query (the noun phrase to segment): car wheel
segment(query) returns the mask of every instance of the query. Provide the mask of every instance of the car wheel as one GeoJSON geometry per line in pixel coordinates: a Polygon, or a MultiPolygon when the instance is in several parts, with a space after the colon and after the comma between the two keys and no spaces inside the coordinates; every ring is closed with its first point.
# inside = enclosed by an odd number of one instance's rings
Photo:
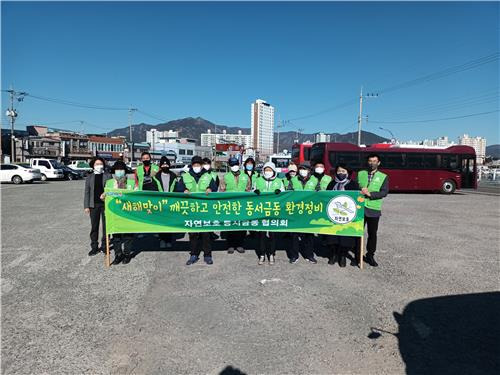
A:
{"type": "Polygon", "coordinates": [[[445,194],[450,194],[454,193],[456,189],[456,185],[454,181],[450,180],[445,180],[442,185],[441,192],[445,194]]]}
{"type": "Polygon", "coordinates": [[[67,180],[71,180],[70,181],[74,179],[74,176],[71,174],[69,174],[67,178],[69,179],[67,180]]]}
{"type": "Polygon", "coordinates": [[[16,175],[12,177],[12,182],[15,184],[21,184],[23,181],[21,177],[17,175],[16,175]]]}
{"type": "Polygon", "coordinates": [[[47,179],[46,175],[45,174],[41,174],[41,179],[42,181],[46,181],[47,179]]]}

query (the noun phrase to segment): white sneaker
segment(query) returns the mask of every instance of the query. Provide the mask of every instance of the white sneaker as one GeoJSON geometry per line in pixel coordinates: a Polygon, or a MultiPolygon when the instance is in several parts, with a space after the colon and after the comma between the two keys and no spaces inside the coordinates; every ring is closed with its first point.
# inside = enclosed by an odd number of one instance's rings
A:
{"type": "Polygon", "coordinates": [[[269,258],[269,263],[270,265],[274,265],[275,263],[275,257],[274,255],[270,255],[269,258]]]}
{"type": "Polygon", "coordinates": [[[258,265],[259,263],[259,265],[263,265],[265,262],[265,256],[260,256],[259,259],[258,265]]]}
{"type": "Polygon", "coordinates": [[[229,255],[230,254],[233,254],[235,249],[233,248],[235,247],[229,247],[227,251],[229,255]]]}
{"type": "Polygon", "coordinates": [[[236,248],[236,251],[239,253],[245,253],[245,251],[243,247],[239,246],[236,248]]]}
{"type": "Polygon", "coordinates": [[[167,243],[163,240],[161,240],[160,243],[160,248],[163,249],[167,247],[167,243]]]}

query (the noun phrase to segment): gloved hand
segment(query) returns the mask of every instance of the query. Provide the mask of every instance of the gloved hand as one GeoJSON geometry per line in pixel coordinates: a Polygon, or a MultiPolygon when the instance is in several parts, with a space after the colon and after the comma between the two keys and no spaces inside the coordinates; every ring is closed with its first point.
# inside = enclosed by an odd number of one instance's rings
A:
{"type": "Polygon", "coordinates": [[[260,195],[260,190],[256,189],[255,191],[254,189],[254,193],[258,195],[260,195]]]}
{"type": "Polygon", "coordinates": [[[276,189],[275,192],[275,194],[280,194],[281,190],[280,189],[276,189]]]}

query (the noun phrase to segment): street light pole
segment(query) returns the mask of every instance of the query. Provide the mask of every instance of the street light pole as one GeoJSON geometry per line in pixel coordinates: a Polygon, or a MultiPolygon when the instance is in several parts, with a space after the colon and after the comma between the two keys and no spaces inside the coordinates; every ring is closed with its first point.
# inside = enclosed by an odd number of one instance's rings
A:
{"type": "Polygon", "coordinates": [[[132,122],[133,112],[138,110],[135,108],[129,108],[128,114],[129,128],[129,135],[131,146],[131,156],[130,161],[132,162],[134,159],[134,146],[133,141],[132,122]]]}
{"type": "Polygon", "coordinates": [[[391,141],[395,141],[396,139],[394,135],[391,130],[381,127],[378,128],[381,130],[383,130],[387,132],[391,135],[391,141]]]}

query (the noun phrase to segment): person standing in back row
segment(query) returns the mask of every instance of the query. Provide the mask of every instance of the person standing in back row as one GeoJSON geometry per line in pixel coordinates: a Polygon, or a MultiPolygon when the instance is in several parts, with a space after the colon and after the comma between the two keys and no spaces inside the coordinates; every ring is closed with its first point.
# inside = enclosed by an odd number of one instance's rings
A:
{"type": "MultiPolygon", "coordinates": [[[[167,192],[174,192],[176,185],[178,176],[174,172],[170,171],[170,160],[166,156],[162,156],[160,160],[160,169],[154,177],[160,184],[160,191],[167,192]]],[[[159,233],[160,243],[160,248],[172,248],[173,237],[172,233],[159,233]]]]}
{"type": "Polygon", "coordinates": [[[151,156],[149,152],[143,152],[141,155],[142,164],[138,165],[134,175],[135,181],[136,186],[138,190],[156,191],[160,191],[160,184],[155,177],[159,170],[159,166],[151,162],[151,156]]]}
{"type": "Polygon", "coordinates": [[[368,230],[368,236],[366,248],[367,253],[364,259],[366,263],[373,267],[379,266],[374,257],[377,244],[377,234],[382,205],[382,199],[387,196],[389,189],[389,180],[387,175],[379,171],[380,161],[380,157],[375,154],[370,154],[367,158],[368,170],[363,170],[358,173],[357,178],[362,193],[365,197],[365,224],[368,230]]]}

